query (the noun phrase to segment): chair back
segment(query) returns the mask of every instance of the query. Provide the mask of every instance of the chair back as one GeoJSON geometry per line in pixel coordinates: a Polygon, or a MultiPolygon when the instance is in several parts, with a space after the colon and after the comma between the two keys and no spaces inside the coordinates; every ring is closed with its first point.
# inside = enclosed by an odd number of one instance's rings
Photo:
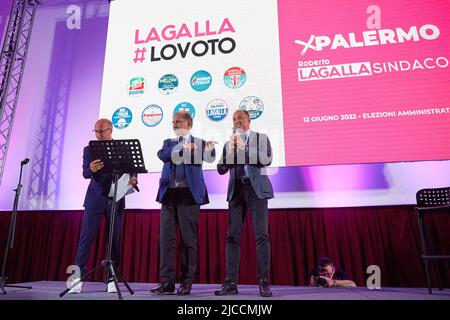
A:
{"type": "Polygon", "coordinates": [[[450,205],[450,187],[445,187],[443,188],[434,188],[422,189],[417,192],[416,195],[417,207],[428,207],[441,206],[450,205]]]}

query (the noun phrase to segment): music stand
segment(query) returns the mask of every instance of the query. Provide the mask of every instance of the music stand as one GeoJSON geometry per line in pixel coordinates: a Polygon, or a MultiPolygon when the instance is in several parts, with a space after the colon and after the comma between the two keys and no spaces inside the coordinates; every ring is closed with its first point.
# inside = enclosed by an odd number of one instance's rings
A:
{"type": "Polygon", "coordinates": [[[93,159],[100,159],[104,164],[103,172],[111,172],[113,176],[114,190],[109,230],[107,258],[90,271],[77,282],[59,294],[61,298],[74,287],[76,286],[98,270],[103,267],[107,267],[107,272],[113,280],[116,288],[119,300],[124,300],[118,284],[119,280],[124,283],[131,295],[135,293],[128,284],[122,277],[119,272],[115,269],[113,262],[111,261],[113,237],[115,224],[115,218],[117,206],[116,200],[117,198],[117,182],[122,173],[128,173],[132,174],[143,173],[147,173],[144,162],[141,146],[139,140],[135,139],[127,140],[98,140],[89,142],[89,148],[92,154],[93,159]]]}
{"type": "Polygon", "coordinates": [[[16,221],[17,214],[18,202],[22,186],[21,182],[23,166],[30,160],[26,159],[21,162],[20,174],[19,177],[19,181],[16,189],[14,189],[15,195],[10,221],[9,230],[6,243],[0,278],[0,286],[1,292],[0,294],[5,295],[7,294],[7,291],[3,288],[8,287],[22,288],[29,289],[33,288],[30,286],[6,285],[7,279],[5,275],[7,261],[9,250],[13,248],[14,242],[14,237],[16,221]]]}

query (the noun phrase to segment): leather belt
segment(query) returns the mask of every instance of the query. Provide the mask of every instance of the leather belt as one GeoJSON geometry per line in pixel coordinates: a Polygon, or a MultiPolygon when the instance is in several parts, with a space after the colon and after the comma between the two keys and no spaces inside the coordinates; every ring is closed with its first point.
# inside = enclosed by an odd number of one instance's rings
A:
{"type": "Polygon", "coordinates": [[[240,178],[236,178],[236,181],[243,184],[247,184],[250,183],[250,178],[248,177],[238,177],[240,178]]]}

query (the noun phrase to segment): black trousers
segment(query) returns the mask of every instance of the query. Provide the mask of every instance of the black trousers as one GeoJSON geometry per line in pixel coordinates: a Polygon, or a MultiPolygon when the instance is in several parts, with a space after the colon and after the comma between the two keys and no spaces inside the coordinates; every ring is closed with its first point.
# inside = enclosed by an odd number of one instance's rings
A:
{"type": "Polygon", "coordinates": [[[258,278],[267,280],[270,272],[270,241],[268,227],[268,199],[259,199],[251,186],[250,182],[244,183],[236,181],[233,198],[229,201],[228,218],[228,233],[226,245],[226,266],[227,278],[232,281],[237,282],[239,274],[240,252],[240,242],[243,223],[248,211],[252,219],[256,238],[256,251],[258,270],[258,278]]]}
{"type": "Polygon", "coordinates": [[[174,265],[175,260],[176,238],[176,227],[179,226],[181,238],[180,259],[181,257],[181,282],[190,283],[194,283],[197,266],[198,240],[198,224],[200,205],[196,204],[188,188],[174,188],[167,191],[163,199],[160,217],[160,232],[159,236],[160,252],[160,281],[176,283],[176,273],[174,265]]]}
{"type": "MultiPolygon", "coordinates": [[[[106,210],[97,211],[89,208],[85,208],[80,237],[76,257],[76,265],[80,268],[81,276],[82,277],[86,274],[88,258],[92,242],[96,239],[100,220],[104,215],[106,219],[107,233],[109,235],[109,230],[111,215],[111,208],[112,200],[108,200],[106,210]]],[[[112,246],[112,252],[111,259],[116,267],[118,266],[120,258],[120,238],[122,223],[123,211],[117,203],[118,206],[116,210],[115,222],[112,246]]]]}

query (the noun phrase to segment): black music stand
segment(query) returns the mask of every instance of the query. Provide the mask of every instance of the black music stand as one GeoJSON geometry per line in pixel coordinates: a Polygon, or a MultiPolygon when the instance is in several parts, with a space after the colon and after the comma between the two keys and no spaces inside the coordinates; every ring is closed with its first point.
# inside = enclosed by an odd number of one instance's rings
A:
{"type": "Polygon", "coordinates": [[[19,177],[19,181],[16,189],[14,189],[15,195],[10,221],[9,230],[6,243],[0,278],[0,288],[1,292],[0,294],[5,295],[7,294],[5,287],[11,287],[29,289],[33,288],[30,286],[6,285],[7,279],[5,274],[7,261],[9,250],[13,248],[14,242],[14,237],[16,221],[17,214],[18,202],[22,186],[21,182],[22,176],[23,167],[30,159],[26,159],[21,162],[20,174],[19,177]]]}
{"type": "Polygon", "coordinates": [[[143,173],[147,173],[144,162],[141,146],[139,140],[135,139],[127,140],[104,140],[90,141],[89,146],[93,159],[100,159],[104,164],[103,172],[112,172],[114,187],[114,192],[111,213],[110,226],[108,242],[107,258],[90,271],[77,282],[59,294],[62,297],[73,288],[86,279],[102,267],[107,267],[107,272],[113,280],[116,288],[119,300],[124,300],[119,286],[119,280],[124,283],[131,295],[135,293],[128,284],[122,277],[119,272],[115,269],[113,262],[111,261],[113,234],[114,234],[115,220],[117,205],[116,201],[117,197],[117,182],[122,173],[128,173],[132,174],[143,173]]]}

